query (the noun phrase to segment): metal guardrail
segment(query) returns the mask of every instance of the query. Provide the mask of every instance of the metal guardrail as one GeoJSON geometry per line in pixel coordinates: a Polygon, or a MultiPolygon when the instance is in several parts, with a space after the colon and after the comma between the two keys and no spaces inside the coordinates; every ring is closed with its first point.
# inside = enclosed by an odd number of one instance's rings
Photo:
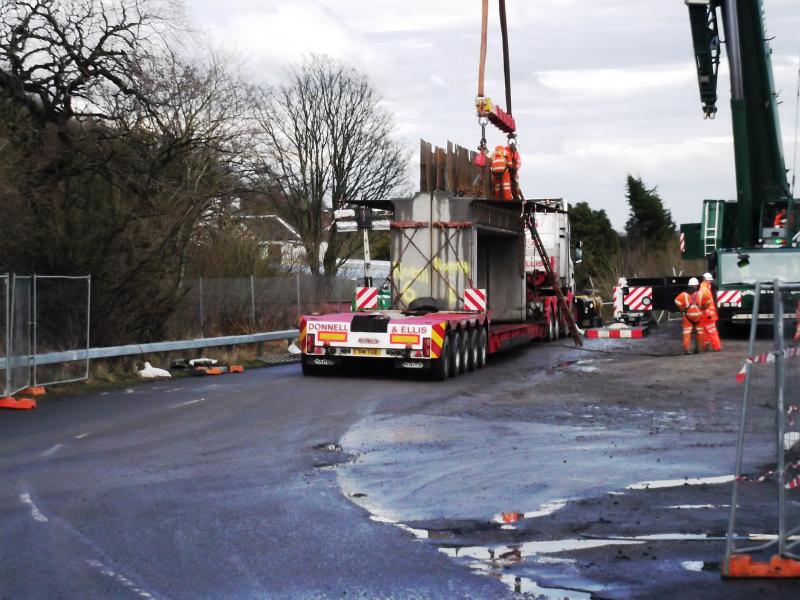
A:
{"type": "MultiPolygon", "coordinates": [[[[31,361],[37,365],[60,364],[60,363],[146,354],[246,344],[253,344],[269,341],[294,339],[300,334],[297,329],[253,334],[199,339],[126,345],[109,347],[102,347],[41,354],[21,357],[11,357],[11,367],[31,361]]],[[[5,369],[5,365],[0,360],[0,370],[5,369]]]]}

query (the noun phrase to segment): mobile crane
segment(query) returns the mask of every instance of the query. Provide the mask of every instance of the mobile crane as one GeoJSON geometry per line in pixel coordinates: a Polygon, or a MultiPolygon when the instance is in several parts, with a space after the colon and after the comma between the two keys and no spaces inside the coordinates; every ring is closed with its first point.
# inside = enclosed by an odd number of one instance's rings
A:
{"type": "MultiPolygon", "coordinates": [[[[716,275],[721,325],[747,322],[751,317],[753,298],[752,284],[755,280],[770,281],[777,279],[793,282],[800,282],[799,211],[787,180],[771,60],[771,49],[765,33],[763,0],[685,0],[689,13],[703,117],[713,119],[717,111],[717,80],[723,44],[728,58],[731,84],[731,108],[734,143],[737,196],[736,200],[704,200],[702,222],[681,225],[681,246],[684,260],[707,258],[710,272],[716,275]]],[[[765,314],[759,316],[766,322],[771,318],[772,298],[765,294],[760,300],[765,314]]]]}

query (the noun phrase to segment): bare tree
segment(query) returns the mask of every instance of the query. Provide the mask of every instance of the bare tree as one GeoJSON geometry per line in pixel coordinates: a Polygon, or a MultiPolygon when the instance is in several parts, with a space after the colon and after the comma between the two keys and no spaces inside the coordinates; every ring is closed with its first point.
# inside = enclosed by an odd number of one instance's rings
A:
{"type": "Polygon", "coordinates": [[[0,237],[0,267],[24,272],[91,273],[95,278],[94,342],[158,339],[181,291],[189,251],[206,221],[232,198],[237,182],[235,169],[246,146],[251,93],[213,57],[184,59],[176,52],[175,23],[164,18],[164,4],[146,0],[5,0],[0,9],[0,136],[9,150],[0,156],[0,211],[13,210],[18,217],[12,224],[5,219],[0,237]]]}
{"type": "Polygon", "coordinates": [[[400,191],[406,183],[407,153],[393,136],[395,127],[392,115],[381,103],[381,98],[367,77],[351,67],[327,57],[313,56],[287,72],[287,82],[263,93],[257,117],[261,155],[255,171],[279,197],[279,209],[302,236],[311,273],[318,273],[321,258],[325,274],[334,275],[355,247],[354,240],[327,228],[329,211],[338,209],[348,202],[371,199],[384,199],[400,191]],[[328,242],[324,254],[320,256],[323,242],[328,242]]]}

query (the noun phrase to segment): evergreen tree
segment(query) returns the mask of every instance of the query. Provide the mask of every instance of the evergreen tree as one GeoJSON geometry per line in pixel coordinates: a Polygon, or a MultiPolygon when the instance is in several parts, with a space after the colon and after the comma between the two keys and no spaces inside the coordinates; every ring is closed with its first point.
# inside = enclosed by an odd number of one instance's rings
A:
{"type": "Polygon", "coordinates": [[[619,252],[620,246],[619,235],[613,228],[605,210],[593,210],[587,202],[580,202],[570,207],[569,215],[572,239],[583,243],[583,262],[576,266],[576,280],[579,288],[587,287],[590,283],[589,277],[595,280],[604,275],[610,270],[619,252]]]}
{"type": "Polygon", "coordinates": [[[630,207],[630,215],[625,227],[628,247],[643,245],[649,250],[664,250],[676,236],[676,227],[669,210],[665,209],[662,200],[657,192],[657,188],[648,189],[642,179],[627,175],[627,192],[626,196],[630,207]]]}

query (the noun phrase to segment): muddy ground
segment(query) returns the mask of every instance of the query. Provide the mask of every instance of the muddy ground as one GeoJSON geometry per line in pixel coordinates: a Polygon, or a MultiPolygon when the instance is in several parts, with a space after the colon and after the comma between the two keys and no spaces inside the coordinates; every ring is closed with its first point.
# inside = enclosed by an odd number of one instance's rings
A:
{"type": "MultiPolygon", "coordinates": [[[[565,343],[560,350],[547,348],[548,362],[533,369],[518,369],[513,354],[484,372],[485,383],[458,396],[429,403],[421,410],[387,410],[353,427],[341,440],[351,459],[337,473],[343,492],[380,522],[395,524],[470,570],[501,580],[511,592],[551,598],[744,598],[760,592],[771,598],[800,598],[800,581],[722,581],[720,571],[728,520],[743,385],[734,380],[747,350],[745,339],[726,340],[724,352],[685,357],[679,346],[679,332],[674,325],[661,327],[643,341],[588,342],[582,352],[565,343]]],[[[776,531],[776,480],[754,481],[774,466],[775,416],[771,365],[754,370],[744,469],[750,480],[742,483],[737,544],[751,544],[745,537],[776,531]]],[[[800,526],[800,492],[788,491],[789,525],[800,526]]],[[[791,364],[787,370],[788,402],[794,402],[800,368],[791,364]]],[[[765,351],[772,341],[762,338],[758,348],[765,351]]]]}

